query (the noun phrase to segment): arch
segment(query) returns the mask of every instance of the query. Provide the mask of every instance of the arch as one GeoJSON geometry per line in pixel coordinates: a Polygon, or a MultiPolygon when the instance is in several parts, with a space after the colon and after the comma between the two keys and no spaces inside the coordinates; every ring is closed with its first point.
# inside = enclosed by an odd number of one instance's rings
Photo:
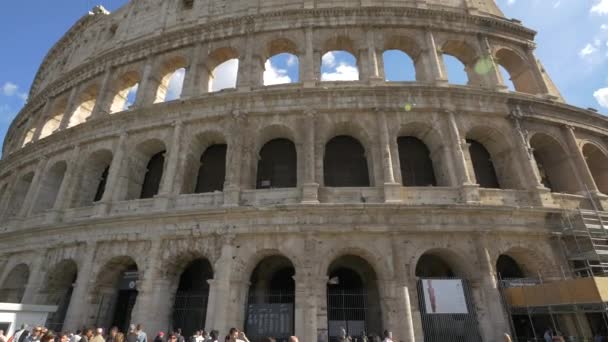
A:
{"type": "Polygon", "coordinates": [[[62,331],[63,325],[73,292],[73,288],[77,278],[78,271],[78,267],[75,261],[71,259],[65,259],[51,267],[47,272],[42,294],[42,302],[47,305],[56,305],[58,309],[54,312],[49,314],[45,326],[55,331],[62,331]]]}
{"type": "Polygon", "coordinates": [[[159,76],[160,77],[154,102],[157,103],[175,100],[180,98],[181,96],[186,70],[188,66],[188,61],[183,57],[177,56],[167,60],[163,63],[161,65],[159,76]]]}
{"type": "Polygon", "coordinates": [[[201,193],[217,191],[223,191],[226,174],[226,160],[228,147],[224,135],[219,131],[208,131],[197,135],[189,146],[186,157],[186,164],[184,172],[184,180],[182,184],[182,193],[201,193]]]}
{"type": "Polygon", "coordinates": [[[515,91],[531,94],[539,94],[540,90],[531,67],[521,56],[512,50],[506,48],[502,48],[495,52],[495,59],[498,65],[502,66],[508,73],[510,77],[510,80],[513,84],[515,91]]]}
{"type": "Polygon", "coordinates": [[[585,143],[582,148],[582,152],[593,178],[596,185],[599,191],[605,194],[608,194],[608,155],[601,149],[595,145],[591,143],[585,143]]]}
{"type": "Polygon", "coordinates": [[[31,171],[19,178],[12,194],[10,202],[7,210],[6,217],[13,217],[19,214],[20,209],[21,210],[27,195],[30,190],[31,185],[34,177],[34,173],[35,172],[31,171]]]}
{"type": "Polygon", "coordinates": [[[122,331],[128,331],[128,327],[131,321],[131,313],[136,302],[137,298],[137,284],[139,277],[139,267],[133,258],[124,255],[113,257],[106,262],[99,270],[95,278],[95,282],[91,292],[91,306],[97,310],[93,311],[97,314],[95,321],[95,326],[116,326],[122,331]]]}
{"type": "Polygon", "coordinates": [[[33,127],[26,131],[23,140],[22,147],[23,147],[32,142],[37,128],[33,127]]]}
{"type": "Polygon", "coordinates": [[[466,139],[469,149],[469,153],[476,181],[479,186],[483,188],[501,188],[498,179],[494,163],[489,152],[482,143],[472,139],[466,139]]]}
{"type": "Polygon", "coordinates": [[[30,273],[29,268],[24,262],[13,267],[6,277],[0,289],[0,302],[5,303],[21,303],[23,298],[28,281],[30,273]]]}
{"type": "Polygon", "coordinates": [[[425,251],[418,257],[415,263],[416,267],[415,267],[413,276],[420,278],[449,278],[456,277],[466,279],[470,277],[472,273],[469,266],[471,261],[467,262],[458,252],[445,248],[434,248],[425,251]]]}
{"type": "Polygon", "coordinates": [[[508,255],[502,253],[498,258],[496,262],[496,272],[500,279],[524,278],[524,271],[517,262],[517,261],[508,255]]]}
{"type": "Polygon", "coordinates": [[[239,54],[236,49],[229,47],[215,49],[208,57],[207,62],[207,68],[210,72],[209,76],[208,91],[213,92],[231,88],[236,88],[239,65],[239,54]],[[222,75],[220,83],[220,80],[219,75],[222,75]]]}
{"type": "Polygon", "coordinates": [[[92,113],[96,104],[97,99],[99,92],[99,86],[96,84],[90,84],[79,96],[79,103],[75,110],[71,115],[68,125],[68,128],[84,123],[88,119],[92,113]]]}
{"type": "Polygon", "coordinates": [[[408,54],[400,50],[395,49],[391,50],[385,50],[383,53],[383,62],[385,69],[385,81],[389,82],[412,81],[416,81],[417,77],[416,68],[414,61],[408,54]]]}
{"type": "Polygon", "coordinates": [[[331,187],[366,187],[370,186],[370,177],[368,169],[368,163],[365,149],[359,141],[351,136],[340,135],[333,138],[326,143],[323,163],[324,167],[324,185],[331,187]]]}
{"type": "Polygon", "coordinates": [[[279,339],[286,339],[294,333],[295,282],[294,278],[295,272],[295,268],[290,259],[281,254],[268,255],[258,262],[251,273],[249,281],[248,302],[245,319],[247,336],[257,339],[272,335],[279,339]],[[290,319],[284,323],[286,326],[280,326],[267,321],[262,332],[260,329],[255,329],[256,325],[265,323],[256,321],[256,317],[261,309],[276,308],[286,304],[291,304],[291,309],[289,313],[290,319]]]}
{"type": "Polygon", "coordinates": [[[327,286],[327,302],[328,334],[330,338],[336,338],[344,333],[355,336],[362,331],[379,334],[383,328],[381,303],[376,273],[373,267],[364,259],[357,255],[351,254],[345,254],[333,260],[327,270],[328,281],[327,286]],[[345,328],[343,333],[341,328],[345,328]]]}
{"type": "Polygon", "coordinates": [[[269,188],[289,188],[297,186],[297,154],[295,144],[290,140],[282,138],[278,138],[268,142],[260,149],[257,170],[256,189],[269,188]]]}
{"type": "Polygon", "coordinates": [[[64,116],[66,113],[68,101],[67,96],[64,96],[53,101],[52,108],[48,117],[48,118],[40,130],[39,139],[42,139],[49,136],[59,129],[64,116]]]}
{"type": "Polygon", "coordinates": [[[575,177],[573,177],[575,171],[570,161],[570,157],[567,151],[557,139],[545,133],[535,133],[530,140],[530,144],[543,185],[555,192],[559,192],[576,194],[580,190],[575,177]]]}
{"type": "Polygon", "coordinates": [[[79,184],[80,184],[74,197],[73,206],[78,207],[88,206],[102,199],[105,189],[110,167],[113,157],[111,150],[103,149],[94,152],[90,154],[83,165],[83,169],[81,170],[79,184]]]}
{"type": "Polygon", "coordinates": [[[477,59],[477,52],[470,44],[464,41],[456,40],[448,40],[442,45],[441,50],[444,58],[443,59],[444,63],[443,68],[444,74],[447,74],[449,82],[456,84],[481,85],[481,77],[475,73],[474,67],[477,59]],[[461,79],[462,77],[454,78],[454,73],[460,67],[453,63],[448,60],[446,64],[446,55],[454,58],[465,68],[463,68],[466,75],[466,81],[461,79]],[[450,71],[452,71],[452,75],[450,75],[450,71]]]}
{"type": "MultiPolygon", "coordinates": [[[[421,55],[422,51],[417,41],[413,38],[401,35],[393,35],[385,38],[383,53],[384,66],[387,81],[417,81],[425,80],[424,69],[421,60],[421,55]],[[402,70],[401,77],[391,77],[391,70],[398,66],[402,70]]],[[[394,76],[400,76],[398,74],[394,76]]]]}
{"type": "Polygon", "coordinates": [[[330,50],[322,56],[321,69],[321,81],[354,81],[359,80],[359,72],[358,61],[354,54],[344,50],[330,50]]]}
{"type": "Polygon", "coordinates": [[[212,265],[207,258],[199,257],[188,262],[181,273],[174,300],[172,317],[173,327],[182,329],[184,336],[192,336],[197,329],[205,326],[209,292],[209,285],[208,281],[214,277],[212,265]]]}
{"type": "Polygon", "coordinates": [[[267,43],[264,53],[264,68],[265,68],[263,77],[264,85],[270,85],[290,83],[295,83],[299,82],[300,76],[300,68],[299,57],[300,53],[296,44],[292,40],[285,38],[277,38],[267,43]]]}
{"type": "Polygon", "coordinates": [[[437,186],[434,169],[429,150],[425,143],[416,137],[406,136],[401,136],[397,138],[402,181],[403,186],[437,186]]]}
{"type": "Polygon", "coordinates": [[[113,85],[114,95],[110,107],[110,113],[112,114],[129,109],[135,102],[141,77],[136,71],[131,71],[123,74],[115,80],[113,85]]]}
{"type": "Polygon", "coordinates": [[[62,185],[67,167],[67,163],[64,161],[58,161],[50,167],[44,176],[41,182],[35,203],[33,208],[33,212],[36,213],[53,208],[62,185]]]}
{"type": "Polygon", "coordinates": [[[130,173],[128,181],[128,194],[127,199],[148,198],[152,197],[158,193],[164,170],[164,156],[166,149],[164,142],[157,139],[150,139],[139,144],[131,154],[129,162],[133,164],[129,169],[130,173]]]}

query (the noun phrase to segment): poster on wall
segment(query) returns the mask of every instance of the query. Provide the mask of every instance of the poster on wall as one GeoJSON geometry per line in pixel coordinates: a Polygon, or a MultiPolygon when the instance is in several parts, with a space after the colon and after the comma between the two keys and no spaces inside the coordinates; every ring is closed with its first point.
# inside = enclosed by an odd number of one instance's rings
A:
{"type": "Polygon", "coordinates": [[[468,310],[466,302],[462,280],[458,279],[451,279],[447,280],[443,279],[423,279],[422,283],[426,312],[428,314],[468,314],[468,310]]]}

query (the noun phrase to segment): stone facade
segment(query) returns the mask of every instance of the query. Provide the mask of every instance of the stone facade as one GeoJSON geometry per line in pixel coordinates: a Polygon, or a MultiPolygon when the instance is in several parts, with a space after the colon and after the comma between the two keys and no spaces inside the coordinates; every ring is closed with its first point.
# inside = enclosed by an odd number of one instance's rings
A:
{"type": "Polygon", "coordinates": [[[294,329],[303,342],[321,340],[328,330],[327,286],[333,261],[352,255],[364,260],[375,274],[366,275],[376,283],[381,324],[403,341],[423,341],[416,268],[422,255],[441,257],[457,277],[469,281],[480,334],[484,341],[498,341],[509,326],[496,283],[497,257],[508,254],[529,274],[550,273],[569,267],[552,235],[552,214],[594,206],[608,210],[608,120],[597,113],[567,105],[533,54],[535,32],[504,18],[492,0],[212,1],[133,0],[112,15],[99,7],[76,23],[46,56],[33,84],[29,101],[14,121],[4,143],[0,174],[0,284],[8,299],[30,304],[49,304],[60,281],[74,276],[63,329],[112,322],[105,314],[101,297],[113,291],[119,274],[134,264],[138,272],[137,295],[130,321],[146,323],[148,331],[164,330],[172,324],[172,309],[181,273],[191,261],[202,258],[211,264],[213,275],[209,282],[205,327],[226,332],[230,326],[244,327],[252,274],[259,263],[274,255],[288,258],[295,272],[294,329]],[[369,187],[333,187],[325,184],[325,146],[334,136],[353,136],[363,147],[369,173],[369,187]],[[292,141],[297,154],[296,187],[257,189],[256,176],[260,149],[277,137],[292,141]],[[438,184],[432,187],[404,186],[397,137],[415,137],[426,144],[438,184]],[[214,144],[227,144],[224,191],[192,194],[200,154],[214,144]],[[356,56],[361,80],[346,82],[320,82],[321,55],[334,50],[345,50],[356,56]],[[264,60],[283,51],[299,56],[300,83],[263,86],[264,60]],[[398,48],[413,58],[417,82],[385,82],[382,52],[398,48]],[[471,140],[482,144],[490,155],[499,187],[479,187],[470,147],[471,140]],[[213,68],[232,57],[240,59],[236,88],[210,93],[207,87],[213,68]],[[150,157],[166,150],[158,193],[151,198],[138,199],[150,157]],[[159,103],[159,89],[166,89],[166,75],[181,67],[187,69],[181,99],[159,103]],[[470,80],[467,86],[448,85],[443,53],[455,56],[464,63],[470,80]],[[124,90],[136,83],[140,85],[134,105],[123,111],[124,90]],[[517,91],[508,92],[497,65],[507,68],[517,91]],[[105,190],[99,200],[92,201],[101,173],[106,166],[105,190]],[[489,72],[475,72],[481,58],[489,64],[489,72]],[[411,111],[402,107],[408,97],[416,100],[411,111]]]}

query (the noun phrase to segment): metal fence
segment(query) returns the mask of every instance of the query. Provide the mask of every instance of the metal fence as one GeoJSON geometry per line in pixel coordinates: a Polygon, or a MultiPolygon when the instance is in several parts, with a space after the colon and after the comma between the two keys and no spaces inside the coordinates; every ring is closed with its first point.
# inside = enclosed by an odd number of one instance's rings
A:
{"type": "Polygon", "coordinates": [[[260,342],[263,338],[271,336],[275,338],[277,342],[287,342],[289,337],[294,334],[294,305],[295,295],[293,291],[276,291],[278,292],[256,293],[249,293],[246,311],[245,330],[248,337],[252,342],[260,342]]]}
{"type": "Polygon", "coordinates": [[[205,326],[209,291],[193,291],[191,292],[177,292],[175,298],[173,313],[173,327],[169,328],[181,328],[183,336],[192,336],[195,331],[203,329],[205,326]]]}
{"type": "Polygon", "coordinates": [[[362,290],[357,291],[333,290],[329,290],[327,294],[328,333],[329,341],[334,342],[338,341],[343,329],[347,335],[353,336],[357,336],[363,332],[368,331],[369,324],[367,315],[368,309],[368,295],[366,291],[362,290]]]}
{"type": "Polygon", "coordinates": [[[471,290],[467,281],[463,279],[451,278],[428,278],[424,279],[420,279],[417,284],[418,296],[425,342],[481,342],[476,314],[472,299],[471,290]],[[440,286],[432,291],[428,287],[429,281],[439,283],[449,281],[450,286],[440,286]],[[426,290],[424,284],[428,284],[426,290]]]}

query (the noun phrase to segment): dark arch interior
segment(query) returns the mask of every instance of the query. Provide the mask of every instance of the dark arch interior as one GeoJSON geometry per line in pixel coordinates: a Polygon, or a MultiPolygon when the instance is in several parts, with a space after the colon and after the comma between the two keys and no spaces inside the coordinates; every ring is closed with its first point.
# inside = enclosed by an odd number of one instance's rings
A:
{"type": "Polygon", "coordinates": [[[293,278],[296,269],[288,258],[278,255],[273,255],[265,258],[257,264],[251,275],[248,297],[248,306],[246,312],[246,332],[252,342],[262,341],[265,336],[273,336],[279,341],[287,341],[288,337],[294,334],[294,318],[295,282],[293,278]],[[263,319],[269,315],[277,318],[273,320],[263,319]]]}
{"type": "Polygon", "coordinates": [[[173,308],[173,328],[181,328],[184,335],[189,337],[197,330],[204,328],[205,324],[207,309],[209,289],[208,280],[213,278],[213,270],[209,261],[203,258],[199,258],[189,263],[181,274],[173,308]]]}
{"type": "Polygon", "coordinates": [[[288,188],[297,186],[297,155],[295,146],[293,142],[287,139],[280,138],[272,140],[265,144],[260,151],[260,158],[258,162],[257,176],[256,189],[269,188],[288,188]]]}
{"type": "Polygon", "coordinates": [[[161,151],[152,156],[147,164],[147,168],[142,187],[140,198],[143,199],[147,198],[151,198],[157,194],[159,190],[160,184],[162,178],[164,166],[164,157],[165,151],[161,151]]]}
{"type": "Polygon", "coordinates": [[[401,137],[397,138],[402,179],[402,184],[405,186],[435,186],[437,185],[432,161],[430,157],[430,152],[426,145],[420,139],[413,137],[401,137]]]}
{"type": "Polygon", "coordinates": [[[93,201],[96,202],[101,200],[105,191],[106,184],[110,166],[108,165],[104,170],[101,175],[95,194],[94,199],[93,201]]]}
{"type": "Polygon", "coordinates": [[[330,341],[339,341],[342,327],[350,336],[360,336],[364,330],[368,334],[374,333],[380,335],[382,331],[382,316],[379,298],[379,294],[375,272],[369,263],[360,257],[353,255],[345,255],[335,260],[328,269],[327,306],[329,333],[330,341]]]}
{"type": "Polygon", "coordinates": [[[54,312],[49,314],[45,326],[55,331],[61,331],[63,327],[63,323],[70,303],[73,290],[73,286],[76,281],[77,275],[77,268],[76,263],[70,260],[59,263],[51,270],[47,276],[45,299],[45,304],[50,305],[56,305],[58,309],[54,312]]]}
{"type": "Polygon", "coordinates": [[[16,265],[7,276],[0,290],[0,302],[9,303],[21,303],[29,277],[29,270],[28,266],[24,264],[16,265]]]}
{"type": "Polygon", "coordinates": [[[204,193],[216,191],[222,191],[224,186],[226,169],[226,161],[227,145],[223,144],[216,144],[207,148],[200,158],[200,166],[197,179],[197,183],[195,189],[195,193],[204,193]]]}
{"type": "Polygon", "coordinates": [[[326,145],[324,159],[324,178],[325,186],[332,187],[366,187],[370,185],[368,166],[364,148],[359,141],[349,136],[337,136],[330,140],[326,145]]]}
{"type": "Polygon", "coordinates": [[[432,254],[423,254],[416,265],[416,269],[415,271],[416,277],[429,278],[450,278],[455,276],[454,272],[447,262],[445,262],[443,258],[432,254]]]}
{"type": "Polygon", "coordinates": [[[137,289],[138,273],[138,267],[132,258],[124,256],[114,258],[107,263],[98,273],[96,284],[93,290],[94,296],[91,304],[95,307],[96,316],[95,321],[95,326],[116,326],[122,331],[128,331],[128,327],[131,321],[131,314],[136,302],[138,293],[137,289]]]}
{"type": "Polygon", "coordinates": [[[496,269],[498,274],[501,279],[518,278],[524,278],[524,273],[522,269],[519,265],[514,259],[507,255],[499,255],[496,265],[496,269]]]}
{"type": "Polygon", "coordinates": [[[495,169],[491,156],[487,149],[480,143],[474,140],[468,139],[466,140],[469,145],[469,151],[477,183],[481,188],[500,188],[500,187],[495,169]]]}
{"type": "Polygon", "coordinates": [[[583,154],[585,158],[590,171],[597,187],[599,191],[604,194],[608,194],[608,156],[602,152],[603,151],[591,144],[586,144],[583,148],[583,154]]]}

